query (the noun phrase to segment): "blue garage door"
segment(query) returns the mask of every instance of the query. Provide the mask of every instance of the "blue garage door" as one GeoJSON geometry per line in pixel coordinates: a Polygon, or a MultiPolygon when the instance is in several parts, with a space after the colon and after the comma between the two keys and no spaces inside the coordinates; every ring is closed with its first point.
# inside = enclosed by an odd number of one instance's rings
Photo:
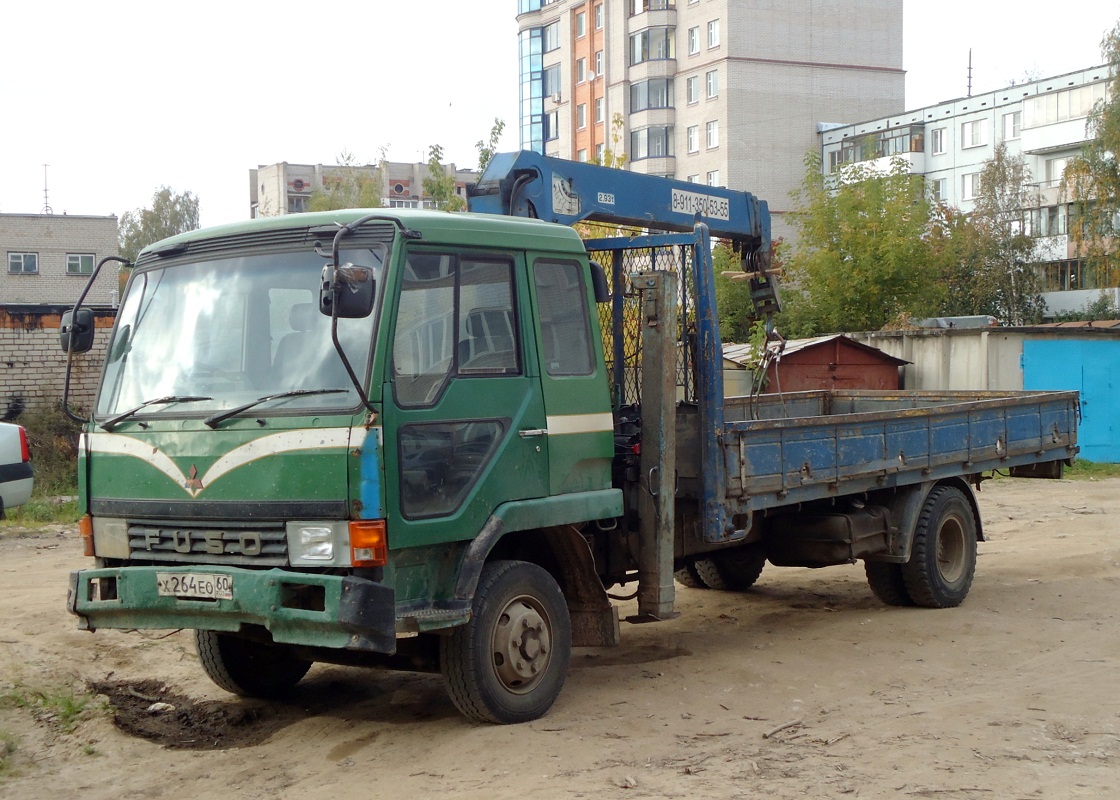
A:
{"type": "Polygon", "coordinates": [[[1114,423],[1120,413],[1120,394],[1116,390],[1116,383],[1120,375],[1120,341],[1082,341],[1068,340],[1028,341],[1023,344],[1024,388],[1028,390],[1076,390],[1080,392],[1082,418],[1079,430],[1080,457],[1095,462],[1120,462],[1120,443],[1114,423]]]}

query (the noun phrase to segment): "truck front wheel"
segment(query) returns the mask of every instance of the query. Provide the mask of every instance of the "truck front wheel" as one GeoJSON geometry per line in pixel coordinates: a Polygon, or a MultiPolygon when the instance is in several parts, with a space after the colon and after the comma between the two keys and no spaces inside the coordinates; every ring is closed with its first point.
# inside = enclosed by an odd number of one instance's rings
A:
{"type": "Polygon", "coordinates": [[[910,560],[902,566],[902,576],[908,596],[919,606],[935,608],[946,608],[958,606],[967,596],[974,576],[977,554],[977,526],[972,506],[958,488],[942,485],[933,489],[924,502],[915,531],[910,560]]]}
{"type": "Polygon", "coordinates": [[[554,578],[542,567],[523,561],[493,561],[483,568],[472,605],[472,619],[440,640],[440,660],[445,686],[456,707],[467,717],[477,721],[507,724],[536,720],[545,714],[559,695],[566,676],[571,650],[571,626],[566,602],[554,578]]]}
{"type": "Polygon", "coordinates": [[[236,695],[248,697],[272,698],[282,695],[296,685],[310,669],[312,662],[295,658],[281,645],[258,642],[208,630],[195,630],[195,640],[200,660],[205,672],[216,685],[236,695]]]}

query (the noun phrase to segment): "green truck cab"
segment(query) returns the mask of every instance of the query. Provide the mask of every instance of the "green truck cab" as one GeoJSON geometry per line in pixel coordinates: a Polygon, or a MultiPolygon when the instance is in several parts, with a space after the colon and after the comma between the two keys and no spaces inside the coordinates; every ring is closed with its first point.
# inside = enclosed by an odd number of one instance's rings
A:
{"type": "MultiPolygon", "coordinates": [[[[475,719],[513,723],[543,715],[562,686],[571,642],[595,644],[617,641],[617,618],[602,589],[583,578],[594,567],[577,526],[620,516],[623,496],[612,484],[613,430],[592,271],[580,237],[568,227],[499,216],[400,210],[385,216],[352,210],[266,219],[173,237],[140,253],[120,306],[91,420],[82,437],[79,463],[83,537],[97,567],[72,574],[69,606],[84,628],[194,628],[204,668],[220,686],[243,695],[275,695],[297,682],[314,661],[441,667],[455,705],[475,719]],[[362,276],[368,304],[354,316],[331,315],[332,245],[344,225],[360,223],[337,243],[337,266],[362,276]]],[[[355,286],[342,281],[333,297],[343,307],[355,286]]]]}

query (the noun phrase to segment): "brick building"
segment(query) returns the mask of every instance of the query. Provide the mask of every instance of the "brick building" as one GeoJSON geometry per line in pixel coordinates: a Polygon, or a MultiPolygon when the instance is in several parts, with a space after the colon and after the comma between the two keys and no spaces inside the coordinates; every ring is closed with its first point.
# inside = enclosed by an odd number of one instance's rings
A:
{"type": "MultiPolygon", "coordinates": [[[[117,217],[37,214],[0,214],[0,251],[4,256],[5,269],[0,269],[0,418],[13,419],[26,408],[48,405],[61,399],[67,358],[59,346],[58,330],[61,313],[78,299],[100,258],[118,253],[117,217]]],[[[85,302],[95,308],[96,330],[94,351],[74,359],[71,389],[72,406],[90,407],[114,316],[118,289],[117,264],[106,264],[85,302]]]]}
{"type": "Polygon", "coordinates": [[[518,0],[521,98],[520,146],[548,155],[584,161],[601,156],[606,148],[627,153],[630,170],[751,192],[769,202],[777,236],[789,235],[781,215],[790,209],[789,192],[802,184],[805,154],[818,148],[817,130],[826,123],[896,113],[904,107],[904,72],[902,64],[902,0],[792,0],[780,3],[755,0],[518,0]]]}

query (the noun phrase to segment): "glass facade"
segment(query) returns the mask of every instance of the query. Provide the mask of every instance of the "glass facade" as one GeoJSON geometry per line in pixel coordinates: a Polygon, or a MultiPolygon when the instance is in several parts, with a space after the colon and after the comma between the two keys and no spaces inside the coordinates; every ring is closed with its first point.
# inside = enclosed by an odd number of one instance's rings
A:
{"type": "Polygon", "coordinates": [[[532,28],[521,31],[519,35],[520,85],[520,145],[522,149],[532,150],[543,154],[545,134],[543,50],[543,28],[532,28]]]}

